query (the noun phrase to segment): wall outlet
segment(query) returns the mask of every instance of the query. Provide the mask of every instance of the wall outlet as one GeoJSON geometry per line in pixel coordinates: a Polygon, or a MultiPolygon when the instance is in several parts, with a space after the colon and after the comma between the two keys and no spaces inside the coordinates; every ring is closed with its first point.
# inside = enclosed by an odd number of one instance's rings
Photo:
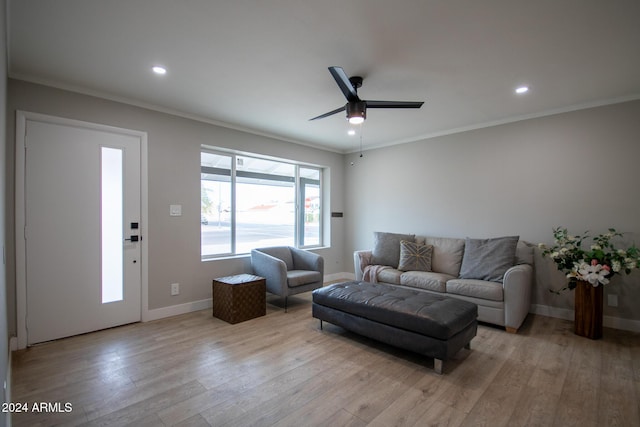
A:
{"type": "Polygon", "coordinates": [[[172,283],[171,286],[171,295],[174,296],[179,295],[180,291],[180,287],[179,283],[172,283]]]}
{"type": "Polygon", "coordinates": [[[615,294],[609,294],[607,295],[608,299],[608,306],[615,307],[619,306],[618,305],[618,296],[615,294]]]}

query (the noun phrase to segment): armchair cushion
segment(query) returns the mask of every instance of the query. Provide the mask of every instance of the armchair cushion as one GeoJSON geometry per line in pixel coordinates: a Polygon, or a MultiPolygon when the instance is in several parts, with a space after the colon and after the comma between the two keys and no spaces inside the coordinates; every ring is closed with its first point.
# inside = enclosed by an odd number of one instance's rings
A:
{"type": "Polygon", "coordinates": [[[322,275],[319,271],[297,270],[291,270],[287,272],[287,283],[289,287],[295,287],[315,282],[322,281],[322,275]]]}

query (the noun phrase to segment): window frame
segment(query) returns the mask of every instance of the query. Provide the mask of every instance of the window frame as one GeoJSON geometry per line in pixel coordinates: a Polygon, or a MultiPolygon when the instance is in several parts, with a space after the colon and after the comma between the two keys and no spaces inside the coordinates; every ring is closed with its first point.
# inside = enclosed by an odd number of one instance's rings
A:
{"type": "MultiPolygon", "coordinates": [[[[230,252],[210,254],[203,254],[202,228],[204,224],[200,224],[201,229],[200,250],[201,261],[205,261],[238,256],[245,256],[251,252],[238,252],[237,237],[238,232],[237,211],[238,200],[237,195],[238,178],[248,178],[274,180],[273,177],[278,177],[285,181],[294,183],[294,205],[293,246],[302,249],[310,249],[323,247],[325,214],[324,209],[324,172],[326,168],[321,166],[298,162],[288,159],[277,158],[253,153],[243,152],[202,145],[200,151],[200,170],[201,176],[200,180],[201,190],[203,180],[202,175],[206,173],[229,177],[230,191],[230,210],[229,215],[230,252]],[[318,242],[311,244],[304,245],[305,211],[304,186],[309,184],[318,186],[318,242]],[[259,172],[243,171],[238,171],[238,158],[262,160],[294,166],[294,173],[292,177],[274,174],[263,174],[259,172]],[[202,165],[202,153],[207,153],[230,158],[231,165],[229,169],[206,166],[202,165]],[[300,176],[300,169],[306,169],[317,171],[318,180],[300,176]]],[[[203,198],[201,193],[201,207],[203,198]]]]}

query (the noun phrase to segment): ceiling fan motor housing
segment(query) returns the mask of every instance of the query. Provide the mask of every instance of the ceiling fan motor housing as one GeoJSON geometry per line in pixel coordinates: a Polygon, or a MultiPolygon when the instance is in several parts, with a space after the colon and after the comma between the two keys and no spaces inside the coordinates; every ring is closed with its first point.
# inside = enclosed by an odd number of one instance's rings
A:
{"type": "Polygon", "coordinates": [[[362,117],[362,119],[366,119],[366,101],[355,101],[353,102],[348,102],[346,105],[346,113],[347,119],[354,117],[362,117]]]}

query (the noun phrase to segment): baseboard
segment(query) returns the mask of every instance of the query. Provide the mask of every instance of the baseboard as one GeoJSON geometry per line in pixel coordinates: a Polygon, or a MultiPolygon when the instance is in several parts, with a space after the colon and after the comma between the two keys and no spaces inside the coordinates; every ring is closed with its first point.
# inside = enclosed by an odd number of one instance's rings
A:
{"type": "MultiPolygon", "coordinates": [[[[530,311],[531,313],[543,315],[549,317],[559,318],[567,320],[574,320],[574,310],[543,305],[532,304],[530,311]]],[[[626,319],[609,316],[603,316],[603,326],[615,329],[625,330],[635,332],[640,332],[640,320],[626,319]]]]}
{"type": "Polygon", "coordinates": [[[156,320],[188,313],[212,308],[212,298],[202,300],[181,304],[161,308],[149,310],[143,316],[142,321],[144,322],[156,320]]]}
{"type": "Polygon", "coordinates": [[[340,273],[336,273],[330,274],[324,276],[324,281],[325,283],[337,281],[342,280],[355,280],[355,274],[353,273],[341,272],[340,273]]]}

